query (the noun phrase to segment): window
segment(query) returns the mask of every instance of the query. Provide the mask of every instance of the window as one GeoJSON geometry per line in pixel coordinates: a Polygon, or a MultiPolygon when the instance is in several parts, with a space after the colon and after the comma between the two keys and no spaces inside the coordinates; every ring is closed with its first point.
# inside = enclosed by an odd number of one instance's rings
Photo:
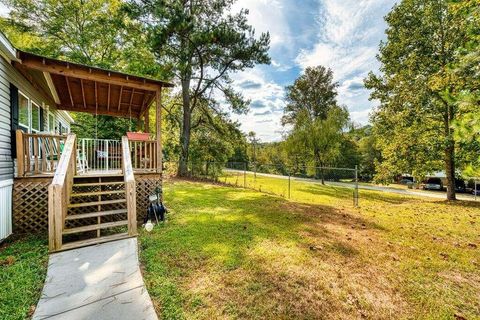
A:
{"type": "Polygon", "coordinates": [[[40,106],[34,102],[25,95],[19,91],[19,118],[18,122],[19,128],[27,132],[35,132],[35,133],[40,131],[42,127],[41,120],[42,122],[41,110],[40,106]]]}
{"type": "Polygon", "coordinates": [[[29,99],[22,94],[19,94],[19,127],[25,131],[28,132],[30,127],[29,114],[29,99]]]}
{"type": "Polygon", "coordinates": [[[40,125],[41,118],[40,115],[40,107],[36,104],[32,102],[31,113],[31,126],[32,132],[36,132],[40,131],[41,126],[40,125]]]}
{"type": "Polygon", "coordinates": [[[62,122],[59,121],[58,124],[58,133],[61,135],[66,133],[66,128],[67,127],[63,126],[62,122]]]}
{"type": "Polygon", "coordinates": [[[51,133],[55,133],[55,117],[53,113],[49,111],[48,114],[48,129],[51,133]]]}

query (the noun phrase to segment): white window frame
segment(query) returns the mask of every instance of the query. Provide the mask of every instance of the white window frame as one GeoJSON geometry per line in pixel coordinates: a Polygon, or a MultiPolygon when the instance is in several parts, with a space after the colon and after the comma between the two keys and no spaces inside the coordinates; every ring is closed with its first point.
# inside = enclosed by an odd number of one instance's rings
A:
{"type": "Polygon", "coordinates": [[[50,110],[49,106],[46,106],[47,114],[47,131],[51,133],[55,134],[55,128],[56,120],[55,113],[51,111],[50,110]],[[53,127],[50,126],[50,118],[51,116],[53,120],[52,125],[53,127]]]}
{"type": "MultiPolygon", "coordinates": [[[[26,95],[23,92],[19,91],[19,97],[20,95],[27,100],[27,122],[29,123],[22,123],[20,122],[20,118],[19,116],[18,123],[19,127],[20,127],[25,129],[26,127],[28,133],[31,133],[31,99],[26,95]]],[[[20,98],[18,107],[19,112],[20,114],[20,98]]]]}
{"type": "Polygon", "coordinates": [[[41,131],[41,126],[42,128],[41,121],[41,106],[36,103],[32,101],[31,100],[30,107],[30,115],[29,113],[30,120],[30,129],[32,133],[37,133],[41,131]],[[38,129],[34,129],[33,126],[33,108],[36,107],[38,108],[38,129]]]}
{"type": "MultiPolygon", "coordinates": [[[[20,95],[27,100],[28,120],[28,124],[19,122],[21,121],[18,118],[18,125],[23,129],[24,129],[28,128],[26,133],[37,133],[41,131],[42,126],[41,121],[42,121],[41,116],[41,109],[43,109],[43,103],[39,104],[35,102],[26,94],[19,90],[18,92],[20,97],[20,95]],[[32,121],[33,121],[32,111],[34,107],[38,107],[38,108],[39,115],[38,113],[39,124],[38,122],[39,128],[34,130],[32,121]]],[[[20,113],[20,104],[18,107],[20,113]]]]}

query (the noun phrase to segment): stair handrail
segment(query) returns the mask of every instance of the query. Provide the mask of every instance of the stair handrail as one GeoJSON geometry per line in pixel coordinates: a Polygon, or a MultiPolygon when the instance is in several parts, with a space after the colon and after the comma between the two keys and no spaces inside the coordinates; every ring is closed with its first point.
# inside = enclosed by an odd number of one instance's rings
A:
{"type": "Polygon", "coordinates": [[[136,204],[136,185],[135,181],[134,172],[131,159],[131,152],[128,137],[124,136],[122,138],[122,164],[125,186],[126,198],[127,204],[128,226],[128,234],[131,236],[136,236],[137,234],[136,204]]]}
{"type": "Polygon", "coordinates": [[[62,236],[65,219],[67,214],[74,177],[76,173],[76,134],[69,134],[67,138],[51,183],[48,188],[48,214],[49,246],[49,251],[57,251],[62,249],[62,236]]]}

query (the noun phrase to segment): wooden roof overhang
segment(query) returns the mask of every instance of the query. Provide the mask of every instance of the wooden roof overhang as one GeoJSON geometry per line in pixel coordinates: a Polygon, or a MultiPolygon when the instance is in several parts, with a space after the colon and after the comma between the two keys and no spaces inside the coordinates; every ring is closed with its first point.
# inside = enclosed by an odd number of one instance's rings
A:
{"type": "Polygon", "coordinates": [[[16,68],[24,72],[29,69],[41,71],[45,75],[58,109],[62,110],[120,117],[141,118],[162,87],[174,87],[171,83],[88,66],[45,57],[25,52],[18,51],[18,57],[22,62],[13,62],[16,68]]]}

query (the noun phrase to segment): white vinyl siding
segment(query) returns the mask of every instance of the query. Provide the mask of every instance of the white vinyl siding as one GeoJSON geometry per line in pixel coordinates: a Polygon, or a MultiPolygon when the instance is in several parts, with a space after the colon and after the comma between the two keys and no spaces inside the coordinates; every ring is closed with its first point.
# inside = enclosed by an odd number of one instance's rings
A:
{"type": "Polygon", "coordinates": [[[13,180],[9,178],[8,180],[0,181],[0,241],[8,237],[12,232],[12,192],[13,180]]]}

